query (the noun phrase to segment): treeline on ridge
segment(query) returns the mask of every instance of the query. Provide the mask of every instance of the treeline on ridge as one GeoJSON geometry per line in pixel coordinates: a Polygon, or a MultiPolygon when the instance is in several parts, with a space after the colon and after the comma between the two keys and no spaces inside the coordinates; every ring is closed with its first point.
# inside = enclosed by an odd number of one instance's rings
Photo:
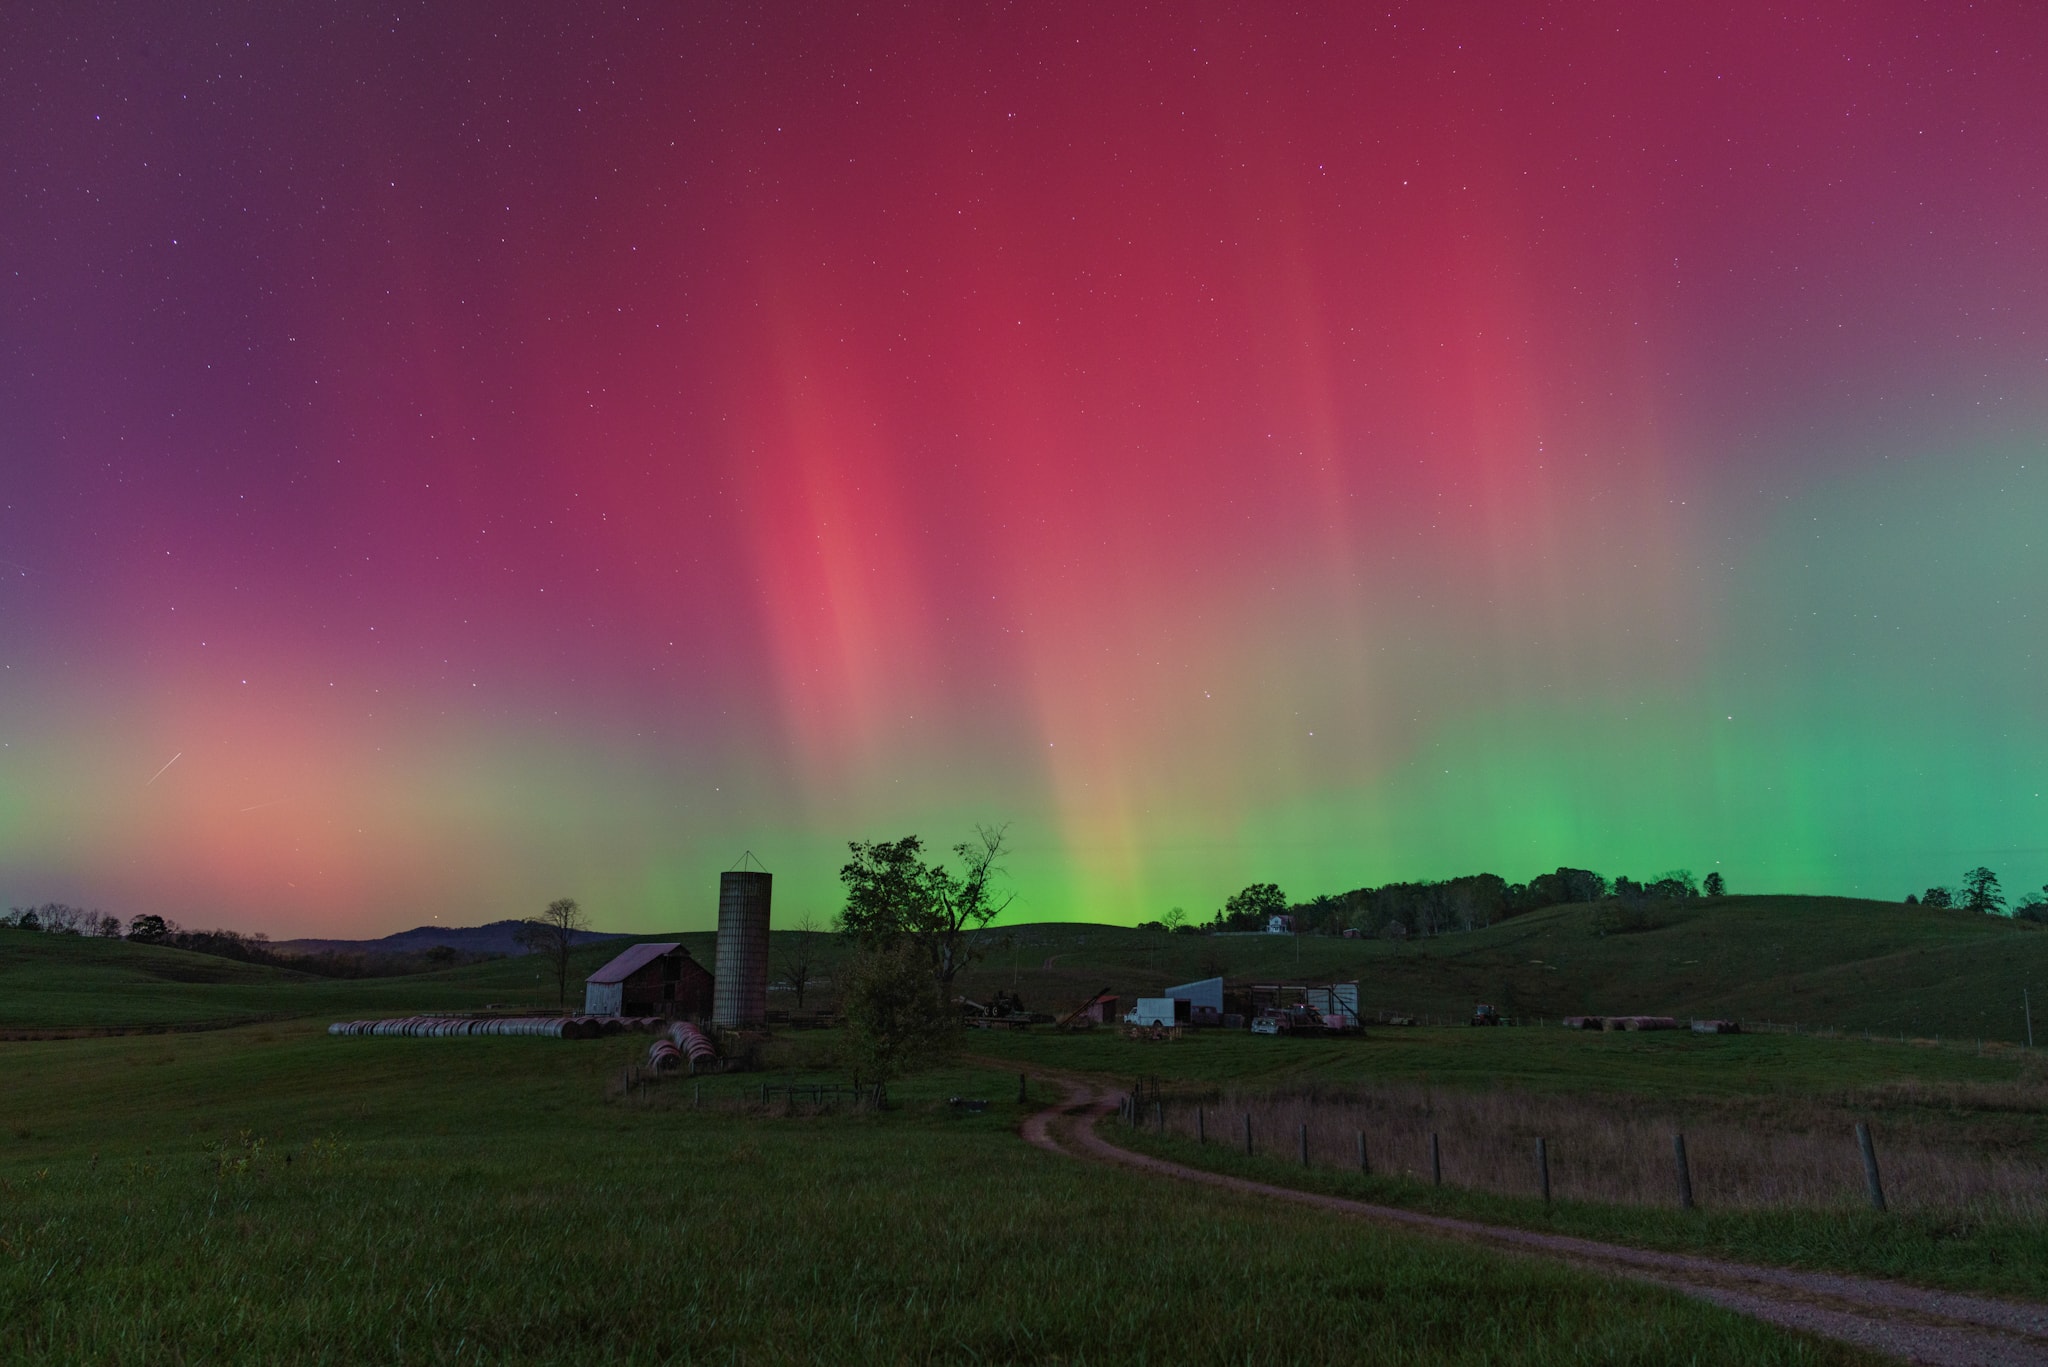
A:
{"type": "Polygon", "coordinates": [[[362,978],[400,976],[500,958],[498,954],[468,952],[440,945],[415,953],[373,953],[331,950],[296,952],[274,947],[264,933],[247,934],[229,929],[187,930],[175,921],[155,914],[138,914],[124,926],[119,917],[58,902],[27,908],[11,908],[0,916],[0,927],[53,934],[127,940],[330,978],[362,978]]]}
{"type": "Polygon", "coordinates": [[[1312,934],[1356,934],[1394,939],[1475,930],[1523,913],[1555,905],[1613,900],[1625,907],[1726,893],[1725,882],[1718,873],[1709,873],[1704,886],[1687,870],[1676,870],[1644,882],[1623,876],[1611,880],[1591,870],[1563,867],[1516,884],[1492,873],[1479,873],[1442,880],[1394,883],[1290,902],[1275,884],[1255,884],[1232,896],[1202,929],[1226,932],[1266,931],[1274,916],[1289,916],[1294,932],[1312,934]]]}

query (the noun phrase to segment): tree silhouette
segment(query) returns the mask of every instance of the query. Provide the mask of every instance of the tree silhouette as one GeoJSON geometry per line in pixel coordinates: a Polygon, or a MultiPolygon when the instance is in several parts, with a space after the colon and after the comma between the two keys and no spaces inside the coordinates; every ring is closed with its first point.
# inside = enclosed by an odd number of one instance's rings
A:
{"type": "Polygon", "coordinates": [[[1003,873],[997,862],[1003,851],[1006,827],[976,827],[976,840],[953,846],[963,870],[957,875],[942,865],[923,863],[921,839],[913,834],[892,842],[849,842],[852,857],[839,873],[848,898],[839,918],[839,929],[865,948],[880,948],[908,941],[925,954],[944,997],[950,1001],[953,978],[976,955],[968,934],[988,924],[1011,902],[1009,897],[998,898],[994,886],[1003,873]]]}
{"type": "Polygon", "coordinates": [[[558,1004],[565,1005],[570,954],[578,934],[589,930],[589,921],[575,900],[565,898],[552,901],[542,914],[524,921],[514,932],[515,941],[531,952],[547,956],[555,968],[558,986],[558,1004]]]}
{"type": "Polygon", "coordinates": [[[1726,886],[1724,876],[1719,871],[1711,871],[1705,876],[1702,887],[1703,895],[1710,897],[1719,897],[1726,895],[1726,886]]]}
{"type": "Polygon", "coordinates": [[[1997,875],[1987,867],[1979,866],[1965,874],[1963,889],[1965,909],[1982,913],[1994,913],[2002,910],[2006,903],[1997,875]]]}

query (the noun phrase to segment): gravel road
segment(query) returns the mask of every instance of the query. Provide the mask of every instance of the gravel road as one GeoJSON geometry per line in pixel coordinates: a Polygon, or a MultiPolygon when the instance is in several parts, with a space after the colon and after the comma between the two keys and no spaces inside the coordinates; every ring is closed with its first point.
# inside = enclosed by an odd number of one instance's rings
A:
{"type": "Polygon", "coordinates": [[[1124,1149],[1097,1134],[1097,1121],[1117,1107],[1120,1095],[1061,1078],[1069,1094],[1059,1106],[1029,1116],[1021,1129],[1025,1140],[1064,1155],[1117,1163],[1158,1175],[1530,1255],[1560,1260],[1597,1272],[1651,1282],[1786,1328],[1840,1341],[1911,1362],[1947,1367],[2013,1367],[2048,1363],[2048,1306],[1931,1290],[1875,1279],[1750,1265],[1690,1255],[1653,1251],[1409,1211],[1212,1173],[1124,1149]]]}

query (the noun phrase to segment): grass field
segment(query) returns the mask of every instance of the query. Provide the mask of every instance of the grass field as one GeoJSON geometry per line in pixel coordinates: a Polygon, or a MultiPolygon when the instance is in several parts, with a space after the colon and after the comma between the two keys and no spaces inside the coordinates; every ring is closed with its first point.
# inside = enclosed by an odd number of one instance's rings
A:
{"type": "MultiPolygon", "coordinates": [[[[60,1362],[307,1361],[1321,1363],[1337,1356],[1384,1363],[1854,1362],[1862,1359],[1658,1292],[1061,1159],[1020,1144],[1014,1073],[958,1068],[898,1084],[898,1108],[882,1114],[783,1115],[748,1104],[754,1078],[714,1079],[697,1109],[689,1083],[628,1100],[612,1081],[636,1045],[613,1041],[335,1039],[296,1023],[183,1035],[0,1044],[10,1129],[0,1137],[0,1358],[60,1362]],[[940,1099],[955,1093],[993,1098],[986,1114],[955,1113],[940,1099]]],[[[793,1043],[813,1063],[832,1041],[816,1034],[793,1043]]]]}
{"type": "MultiPolygon", "coordinates": [[[[644,1041],[330,1039],[332,1018],[552,1006],[553,988],[526,958],[395,979],[334,981],[120,943],[0,932],[0,1033],[237,1027],[0,1044],[0,1358],[83,1362],[265,1360],[1324,1362],[1332,1345],[1370,1362],[1818,1362],[1853,1358],[1660,1293],[1057,1158],[1018,1141],[1017,1071],[1157,1079],[1174,1117],[1168,1133],[1124,1132],[1123,1141],[1206,1166],[1385,1202],[1626,1242],[2048,1297],[2048,1245],[2026,1201],[1873,1216],[1846,1197],[1787,1211],[1723,1200],[1734,1178],[1702,1170],[1704,1209],[1688,1214],[1593,1179],[1595,1142],[1636,1143],[1676,1125],[1703,1135],[1782,1134],[1835,1154],[1853,1118],[1873,1121],[1887,1158],[1956,1152],[2048,1174],[2048,1072],[1989,1028],[1995,1003],[2024,986],[2047,943],[2028,925],[1878,904],[1756,898],[1695,904],[1631,935],[1597,935],[1591,908],[1559,908],[1421,946],[1042,925],[1000,932],[962,987],[976,995],[1014,984],[1034,1006],[1057,1010],[1105,985],[1129,995],[1208,972],[1295,981],[1357,976],[1370,1003],[1452,1017],[1484,998],[1529,1017],[1585,1009],[1730,1014],[1950,1038],[1947,1047],[1801,1035],[1588,1034],[1557,1029],[1377,1028],[1364,1040],[1275,1039],[1215,1031],[1156,1045],[1101,1032],[969,1035],[961,1063],[895,1085],[898,1108],[881,1114],[790,1115],[752,1103],[760,1078],[738,1076],[622,1098],[615,1079],[644,1041]],[[1193,1105],[1258,1114],[1258,1155],[1186,1133],[1193,1105]],[[1516,1155],[1544,1127],[1561,1146],[1554,1204],[1520,1188],[1516,1155]],[[1438,1189],[1411,1175],[1417,1125],[1445,1131],[1452,1184],[1438,1189]],[[1347,1137],[1376,1115],[1381,1173],[1346,1172],[1347,1137]],[[1302,1169],[1287,1136],[1304,1119],[1315,1127],[1314,1167],[1302,1169]],[[957,1114],[942,1102],[955,1093],[992,1099],[986,1114],[957,1114]]],[[[836,1034],[796,1031],[772,1046],[773,1076],[839,1077],[836,1034]]],[[[816,947],[826,1001],[841,950],[827,938],[816,947]]],[[[618,950],[579,950],[573,981],[618,950]]],[[[1740,1145],[1701,1140],[1709,1166],[1740,1145]]]]}
{"type": "MultiPolygon", "coordinates": [[[[2048,984],[2048,927],[1971,913],[1844,899],[1759,896],[1706,899],[1651,910],[1648,929],[1602,935],[1600,908],[1568,905],[1531,913],[1482,930],[1400,945],[1322,937],[1172,935],[1123,927],[1047,923],[987,930],[978,938],[983,957],[959,980],[962,991],[982,999],[999,988],[1019,991],[1034,1008],[1061,1013],[1103,986],[1129,997],[1215,972],[1239,979],[1296,981],[1359,980],[1365,1005],[1456,1020],[1484,1000],[1515,1016],[1642,1012],[1711,1016],[1952,1039],[2023,1042],[2022,990],[2048,984]]],[[[554,1006],[554,988],[528,959],[508,959],[406,978],[332,981],[118,942],[0,931],[0,1028],[132,1027],[286,1014],[390,1014],[500,1006],[554,1006]]],[[[842,947],[831,935],[814,937],[818,1000],[830,1002],[842,947]]],[[[580,948],[573,957],[571,998],[580,998],[580,980],[627,942],[580,948]]],[[[701,962],[713,962],[713,935],[704,931],[681,937],[701,962]]],[[[777,932],[772,959],[783,963],[791,935],[777,932]]]]}
{"type": "Polygon", "coordinates": [[[2048,1062],[2018,1048],[1975,1050],[1791,1036],[1707,1036],[1456,1027],[1372,1030],[1365,1039],[1269,1038],[1238,1032],[1196,1032],[1170,1043],[1135,1042],[1105,1029],[1072,1036],[991,1033],[974,1040],[976,1054],[1014,1066],[1079,1070],[1128,1089],[1141,1078],[1159,1085],[1169,1117],[1168,1134],[1122,1133],[1119,1142],[1198,1165],[1390,1204],[1648,1246],[1707,1252],[1752,1261],[1904,1278],[1930,1285],[2048,1298],[2048,1228],[2037,1212],[2048,1183],[2048,1062]],[[1760,1152],[1819,1169],[1782,1175],[1777,1184],[1801,1199],[1791,1210],[1713,1204],[1741,1176],[1723,1166],[1739,1133],[1760,1152]],[[1880,1219],[1866,1209],[1852,1125],[1870,1122],[1891,1172],[1895,1210],[1880,1219]],[[1695,1179],[1704,1209],[1681,1213],[1670,1193],[1669,1134],[1693,1131],[1695,1179]],[[1554,1203],[1535,1198],[1532,1139],[1545,1134],[1554,1148],[1554,1203]],[[1593,1157],[1644,1168],[1640,1198],[1616,1199],[1621,1178],[1589,1176],[1593,1157]],[[1419,1133],[1442,1130],[1447,1186],[1429,1186],[1419,1133]],[[1367,1128],[1382,1174],[1362,1179],[1353,1170],[1356,1131],[1367,1128]],[[1191,1143],[1194,1106],[1209,1107],[1212,1143],[1191,1143]],[[1239,1125],[1247,1110],[1255,1115],[1257,1156],[1243,1157],[1239,1125]],[[1297,1125],[1311,1123],[1314,1167],[1299,1164],[1297,1125]],[[1988,1176],[1953,1200],[1950,1182],[1963,1167],[1988,1176]],[[1647,1154],[1607,1152],[1622,1142],[1653,1146],[1647,1154]],[[1429,1121],[1401,1112],[1421,1103],[1429,1121]]]}

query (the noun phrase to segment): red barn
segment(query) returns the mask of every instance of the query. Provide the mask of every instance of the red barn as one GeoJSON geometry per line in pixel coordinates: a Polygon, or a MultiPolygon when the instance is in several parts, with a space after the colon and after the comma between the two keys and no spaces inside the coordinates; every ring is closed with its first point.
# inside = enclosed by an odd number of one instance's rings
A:
{"type": "Polygon", "coordinates": [[[586,979],[585,1014],[690,1018],[707,1017],[712,1009],[713,975],[701,966],[680,943],[647,943],[631,946],[586,979]]]}

